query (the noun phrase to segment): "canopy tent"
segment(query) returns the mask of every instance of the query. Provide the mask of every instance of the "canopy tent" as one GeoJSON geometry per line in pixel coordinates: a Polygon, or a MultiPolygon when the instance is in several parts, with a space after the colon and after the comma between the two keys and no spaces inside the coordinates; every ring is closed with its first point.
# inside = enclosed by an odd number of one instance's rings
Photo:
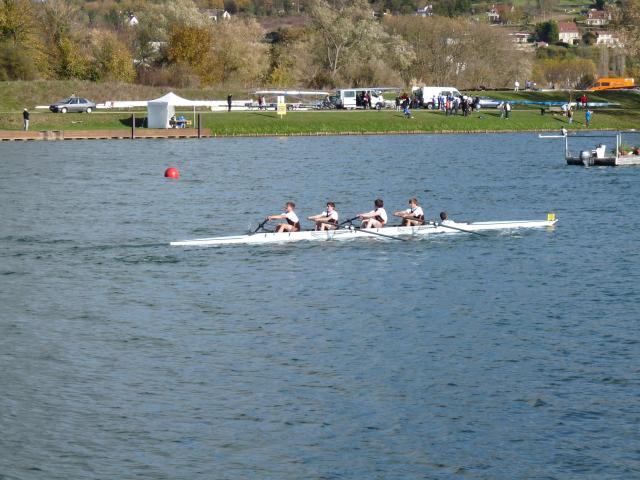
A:
{"type": "Polygon", "coordinates": [[[180,97],[172,92],[169,93],[159,98],[147,102],[147,124],[148,128],[170,128],[169,122],[172,116],[175,115],[175,107],[191,107],[195,109],[196,106],[204,106],[208,102],[201,102],[188,100],[180,97]]]}

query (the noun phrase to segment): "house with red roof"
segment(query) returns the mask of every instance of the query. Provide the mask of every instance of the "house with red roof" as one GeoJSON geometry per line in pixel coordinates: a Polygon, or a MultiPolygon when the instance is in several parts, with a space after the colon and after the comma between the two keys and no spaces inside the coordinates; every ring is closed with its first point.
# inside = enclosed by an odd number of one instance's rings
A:
{"type": "Polygon", "coordinates": [[[577,24],[574,22],[559,22],[559,41],[570,45],[574,45],[579,43],[581,36],[577,24]]]}
{"type": "Polygon", "coordinates": [[[586,24],[589,26],[603,26],[608,24],[611,20],[611,14],[605,11],[594,9],[590,9],[587,14],[586,24]]]}

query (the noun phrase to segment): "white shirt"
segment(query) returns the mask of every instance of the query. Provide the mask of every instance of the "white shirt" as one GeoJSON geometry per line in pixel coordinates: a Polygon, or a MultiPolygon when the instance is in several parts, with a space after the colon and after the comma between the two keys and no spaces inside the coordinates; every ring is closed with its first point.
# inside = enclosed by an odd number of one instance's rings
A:
{"type": "Polygon", "coordinates": [[[289,212],[284,212],[283,214],[285,217],[287,219],[294,223],[294,224],[299,223],[299,219],[295,212],[293,211],[289,212]]]}
{"type": "Polygon", "coordinates": [[[442,220],[441,223],[443,225],[455,225],[455,222],[451,220],[447,219],[446,220],[442,220]]]}
{"type": "Polygon", "coordinates": [[[333,219],[335,222],[339,222],[338,221],[339,216],[337,211],[336,210],[332,210],[331,212],[326,211],[322,212],[321,216],[324,217],[329,217],[329,219],[333,219]]]}
{"type": "Polygon", "coordinates": [[[387,214],[384,208],[380,207],[368,213],[368,215],[371,215],[371,218],[378,216],[382,218],[384,224],[385,223],[386,224],[388,219],[387,214]]]}
{"type": "Polygon", "coordinates": [[[412,210],[411,208],[406,209],[405,212],[413,215],[413,217],[418,218],[424,215],[423,209],[419,206],[416,206],[416,208],[412,210]]]}

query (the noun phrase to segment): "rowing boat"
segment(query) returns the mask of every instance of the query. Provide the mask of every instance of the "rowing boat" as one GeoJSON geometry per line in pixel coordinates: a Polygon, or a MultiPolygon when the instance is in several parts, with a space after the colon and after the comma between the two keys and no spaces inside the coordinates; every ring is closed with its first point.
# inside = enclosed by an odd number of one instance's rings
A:
{"type": "Polygon", "coordinates": [[[267,232],[236,236],[228,236],[175,241],[171,242],[170,246],[208,246],[238,244],[264,244],[303,241],[351,240],[365,238],[404,237],[422,237],[434,234],[472,233],[485,231],[551,227],[557,223],[556,217],[551,214],[547,220],[500,221],[463,223],[451,222],[447,224],[432,224],[416,226],[396,227],[388,227],[364,230],[352,227],[325,231],[308,231],[273,233],[275,232],[267,232]]]}

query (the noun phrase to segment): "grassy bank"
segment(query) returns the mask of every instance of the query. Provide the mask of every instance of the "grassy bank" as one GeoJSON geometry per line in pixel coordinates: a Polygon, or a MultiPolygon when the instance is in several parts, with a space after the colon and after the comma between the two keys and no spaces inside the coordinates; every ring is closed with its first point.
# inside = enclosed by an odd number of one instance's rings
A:
{"type": "MultiPolygon", "coordinates": [[[[210,128],[215,135],[279,135],[352,132],[357,133],[377,133],[410,131],[421,132],[458,131],[463,132],[556,130],[564,126],[570,129],[585,129],[584,115],[580,112],[576,113],[573,124],[569,125],[567,119],[559,114],[548,114],[541,116],[537,110],[514,110],[509,120],[499,119],[497,111],[487,109],[469,116],[448,117],[441,113],[422,110],[413,112],[413,119],[405,119],[401,112],[387,111],[290,112],[282,119],[274,112],[260,112],[202,113],[203,127],[210,128]]],[[[90,130],[130,128],[132,114],[119,112],[83,114],[36,113],[31,114],[31,130],[90,130]]],[[[621,129],[640,128],[640,110],[597,110],[592,117],[592,129],[621,129]]],[[[0,114],[0,130],[19,130],[22,125],[20,111],[13,114],[0,114]]],[[[136,115],[138,127],[143,125],[144,113],[139,111],[136,115]]],[[[192,112],[184,112],[185,117],[192,118],[192,112]]]]}
{"type": "MultiPolygon", "coordinates": [[[[419,110],[413,112],[414,119],[406,120],[399,111],[370,111],[290,112],[282,120],[273,112],[202,112],[203,126],[209,128],[217,135],[272,135],[334,133],[377,133],[410,131],[423,132],[454,131],[510,131],[555,130],[568,125],[567,119],[559,114],[540,115],[539,107],[516,106],[509,120],[499,120],[496,109],[485,109],[468,117],[447,117],[439,112],[419,110]]],[[[167,88],[125,84],[70,81],[37,81],[33,82],[0,82],[0,130],[19,130],[22,126],[21,110],[25,106],[45,105],[56,99],[75,93],[98,101],[154,98],[168,92],[167,88]]],[[[91,114],[56,114],[31,110],[31,130],[90,130],[130,128],[130,112],[97,111],[91,114]]],[[[614,102],[619,106],[603,109],[595,109],[592,124],[593,129],[621,129],[640,128],[640,94],[629,92],[586,93],[592,102],[614,102]]],[[[563,101],[579,96],[578,92],[533,92],[470,92],[502,100],[563,101]]],[[[178,90],[177,93],[187,98],[216,99],[224,98],[226,90],[178,90]]],[[[577,111],[571,129],[585,129],[583,112],[577,111]]],[[[136,113],[138,126],[142,126],[147,111],[141,110],[136,113]]],[[[234,92],[237,98],[248,97],[247,93],[234,92]]],[[[185,111],[185,117],[192,119],[192,112],[185,111]]]]}

